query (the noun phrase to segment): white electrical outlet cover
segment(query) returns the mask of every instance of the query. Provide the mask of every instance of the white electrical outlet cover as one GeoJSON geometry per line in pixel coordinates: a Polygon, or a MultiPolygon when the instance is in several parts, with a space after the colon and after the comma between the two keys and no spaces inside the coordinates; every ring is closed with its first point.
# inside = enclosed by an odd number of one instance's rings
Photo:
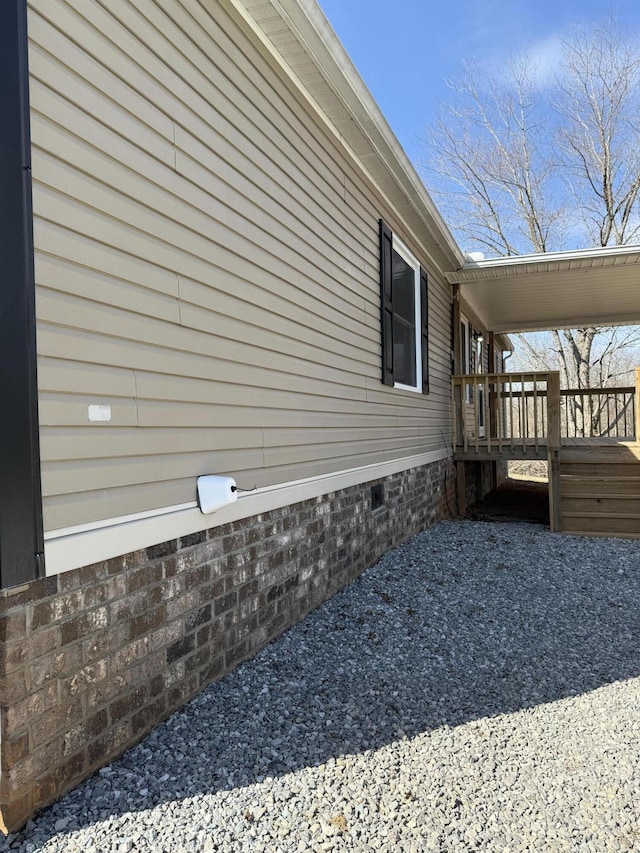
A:
{"type": "Polygon", "coordinates": [[[88,420],[94,422],[107,422],[111,421],[112,415],[111,410],[111,406],[107,405],[88,405],[88,420]]]}

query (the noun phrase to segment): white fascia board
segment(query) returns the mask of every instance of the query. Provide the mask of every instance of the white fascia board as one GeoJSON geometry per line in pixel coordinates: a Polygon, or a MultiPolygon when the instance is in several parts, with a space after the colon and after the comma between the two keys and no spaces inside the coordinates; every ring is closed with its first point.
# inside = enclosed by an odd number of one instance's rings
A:
{"type": "Polygon", "coordinates": [[[582,328],[592,326],[608,326],[606,327],[640,325],[640,309],[637,315],[629,315],[621,319],[619,315],[598,314],[594,315],[572,314],[570,320],[562,320],[546,318],[528,318],[522,321],[515,321],[492,324],[492,332],[503,335],[508,333],[513,335],[521,333],[547,331],[551,329],[556,330],[582,328]]]}
{"type": "Polygon", "coordinates": [[[612,266],[621,258],[636,258],[636,262],[640,264],[640,245],[627,245],[612,247],[600,247],[571,251],[554,252],[493,258],[467,262],[455,271],[444,273],[449,283],[471,283],[475,280],[482,280],[487,272],[504,270],[506,274],[511,270],[524,269],[535,266],[538,273],[550,270],[557,272],[565,269],[575,272],[577,262],[581,269],[583,260],[585,269],[590,269],[595,261],[602,261],[604,266],[612,266]],[[474,273],[483,274],[475,277],[474,273]]]}
{"type": "Polygon", "coordinates": [[[443,460],[451,456],[448,448],[421,454],[263,488],[247,493],[241,493],[237,501],[224,507],[209,515],[204,515],[194,503],[179,505],[93,523],[45,532],[45,567],[47,576],[103,561],[157,544],[321,496],[342,489],[363,484],[407,470],[443,460]]]}

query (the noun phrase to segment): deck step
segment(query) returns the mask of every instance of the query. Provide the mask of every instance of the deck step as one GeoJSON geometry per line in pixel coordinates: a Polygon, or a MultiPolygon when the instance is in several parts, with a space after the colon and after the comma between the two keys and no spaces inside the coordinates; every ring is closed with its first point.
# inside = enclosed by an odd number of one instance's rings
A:
{"type": "Polygon", "coordinates": [[[640,446],[634,443],[614,446],[580,447],[562,447],[559,461],[560,527],[563,532],[586,536],[640,539],[640,446]]]}
{"type": "Polygon", "coordinates": [[[614,445],[598,445],[581,447],[567,446],[562,446],[560,450],[560,460],[561,464],[591,465],[596,464],[619,465],[631,465],[640,463],[640,443],[623,443],[614,445]]]}
{"type": "Polygon", "coordinates": [[[607,496],[616,497],[629,496],[633,497],[640,496],[640,478],[626,477],[625,478],[600,476],[596,477],[589,477],[561,474],[560,479],[561,493],[563,497],[603,497],[607,496]]]}
{"type": "Polygon", "coordinates": [[[640,517],[640,495],[596,495],[592,494],[570,495],[562,493],[562,502],[561,511],[563,515],[572,514],[585,514],[596,515],[600,514],[611,515],[628,515],[640,517]]]}
{"type": "Polygon", "coordinates": [[[560,466],[561,476],[595,477],[618,478],[629,478],[640,479],[640,462],[634,458],[625,462],[618,461],[612,462],[594,460],[591,462],[568,462],[563,459],[560,460],[560,466]]]}
{"type": "Polygon", "coordinates": [[[566,512],[562,511],[562,531],[577,533],[584,535],[609,535],[614,536],[623,535],[629,538],[640,538],[640,513],[622,513],[616,514],[597,512],[566,512]]]}

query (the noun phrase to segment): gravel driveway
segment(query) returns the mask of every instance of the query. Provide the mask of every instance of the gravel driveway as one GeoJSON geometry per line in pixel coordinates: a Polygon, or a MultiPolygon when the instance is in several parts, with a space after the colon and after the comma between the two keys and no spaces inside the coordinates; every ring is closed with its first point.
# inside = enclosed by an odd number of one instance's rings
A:
{"type": "Polygon", "coordinates": [[[136,747],[30,823],[23,835],[0,842],[0,851],[208,851],[467,851],[640,851],[640,543],[559,536],[533,525],[450,521],[416,537],[383,558],[358,581],[222,681],[209,688],[136,747]]]}

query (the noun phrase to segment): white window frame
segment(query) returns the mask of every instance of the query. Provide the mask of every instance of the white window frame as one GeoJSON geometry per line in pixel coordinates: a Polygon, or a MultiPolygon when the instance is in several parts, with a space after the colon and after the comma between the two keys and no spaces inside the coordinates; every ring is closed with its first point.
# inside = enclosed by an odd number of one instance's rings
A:
{"type": "Polygon", "coordinates": [[[412,386],[402,383],[394,382],[394,388],[422,394],[423,382],[422,372],[421,321],[421,309],[420,262],[404,243],[393,234],[392,239],[392,247],[414,271],[414,285],[415,289],[414,310],[415,350],[416,385],[412,386]]]}

